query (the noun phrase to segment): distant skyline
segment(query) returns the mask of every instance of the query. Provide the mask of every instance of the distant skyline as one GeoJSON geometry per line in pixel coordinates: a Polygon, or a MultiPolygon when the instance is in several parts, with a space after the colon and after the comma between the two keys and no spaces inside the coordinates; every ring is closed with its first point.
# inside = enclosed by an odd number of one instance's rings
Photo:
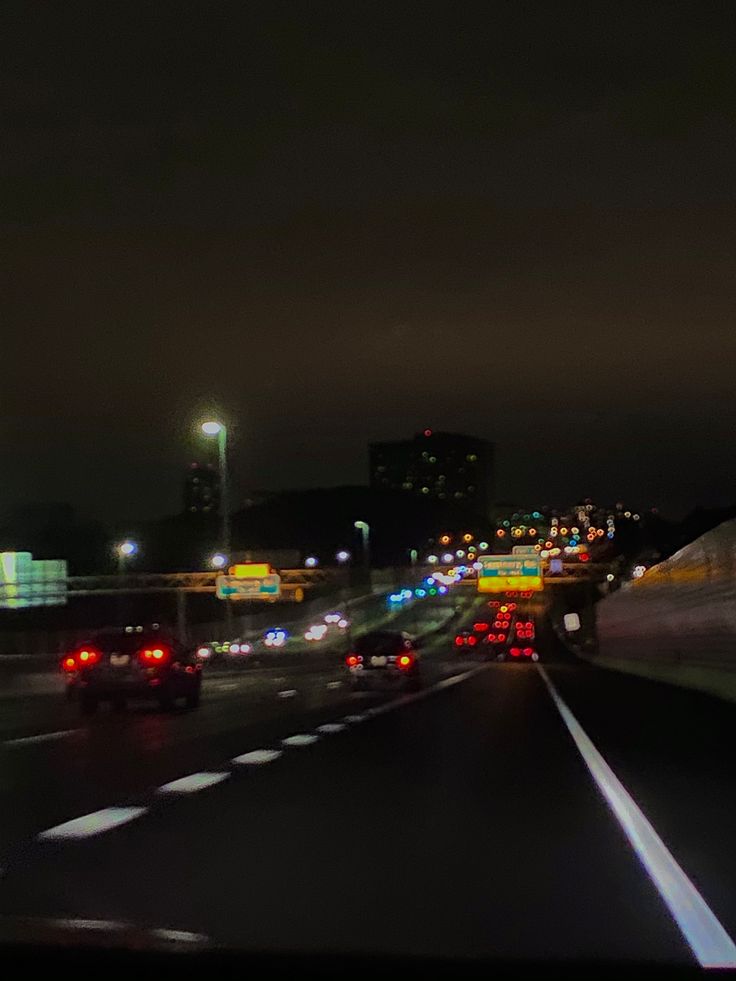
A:
{"type": "Polygon", "coordinates": [[[223,412],[231,426],[235,485],[243,489],[365,484],[369,441],[404,438],[426,426],[476,435],[496,442],[498,498],[540,503],[571,500],[579,495],[657,505],[665,515],[736,501],[734,366],[736,362],[736,110],[732,12],[726,4],[488,4],[480,13],[462,5],[435,5],[421,19],[406,5],[201,2],[39,4],[9,0],[2,8],[4,113],[0,125],[0,233],[3,336],[0,511],[24,501],[69,501],[83,514],[108,520],[152,517],[179,510],[183,473],[203,452],[193,433],[204,412],[223,412]]]}

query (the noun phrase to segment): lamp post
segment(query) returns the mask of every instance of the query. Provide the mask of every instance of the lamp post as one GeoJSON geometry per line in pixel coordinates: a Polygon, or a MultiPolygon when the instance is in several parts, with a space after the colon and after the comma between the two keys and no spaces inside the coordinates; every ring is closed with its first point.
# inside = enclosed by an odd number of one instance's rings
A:
{"type": "MultiPolygon", "coordinates": [[[[117,561],[117,570],[118,576],[122,577],[126,571],[127,563],[137,555],[139,549],[137,543],[131,540],[127,539],[116,545],[114,549],[117,561]]],[[[117,604],[118,612],[118,617],[122,620],[126,609],[125,598],[122,592],[122,585],[119,585],[120,591],[117,604]]]]}
{"type": "MultiPolygon", "coordinates": [[[[221,533],[221,543],[224,553],[215,553],[225,558],[230,555],[231,549],[230,515],[229,498],[229,478],[227,452],[227,426],[216,419],[203,422],[200,429],[205,436],[216,438],[218,447],[218,463],[220,483],[221,533]]],[[[225,600],[225,608],[226,630],[228,634],[227,641],[232,640],[232,610],[229,598],[225,600]]],[[[222,568],[221,565],[214,568],[222,568]]]]}
{"type": "Polygon", "coordinates": [[[203,422],[201,430],[205,436],[217,438],[218,452],[218,462],[220,482],[221,532],[222,546],[226,555],[230,553],[231,544],[230,539],[229,478],[227,455],[227,427],[222,423],[215,420],[203,422]]]}
{"type": "Polygon", "coordinates": [[[369,587],[371,584],[371,568],[370,545],[370,527],[368,523],[362,520],[358,520],[354,522],[354,527],[361,532],[362,540],[363,559],[367,576],[369,587]]]}

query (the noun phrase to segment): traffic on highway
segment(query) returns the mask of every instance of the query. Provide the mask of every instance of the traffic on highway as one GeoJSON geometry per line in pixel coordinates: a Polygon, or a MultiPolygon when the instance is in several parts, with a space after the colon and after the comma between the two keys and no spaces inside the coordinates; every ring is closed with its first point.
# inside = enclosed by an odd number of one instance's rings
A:
{"type": "Polygon", "coordinates": [[[190,976],[195,979],[495,981],[499,977],[683,976],[736,968],[736,410],[735,406],[736,26],[734,3],[399,3],[166,0],[7,0],[1,5],[0,688],[0,962],[6,974],[103,981],[190,976]]]}
{"type": "Polygon", "coordinates": [[[10,940],[33,922],[41,936],[78,943],[123,931],[144,932],[150,943],[190,949],[221,947],[516,958],[636,960],[672,964],[731,962],[736,911],[728,885],[734,859],[714,832],[704,845],[695,813],[716,832],[726,821],[723,804],[733,792],[726,772],[697,765],[704,740],[729,731],[730,715],[701,696],[622,676],[615,681],[615,702],[601,677],[568,653],[554,630],[545,594],[491,598],[457,584],[446,593],[409,600],[399,608],[387,596],[384,626],[338,633],[320,651],[308,640],[309,657],[278,648],[267,658],[207,662],[150,632],[136,630],[100,637],[62,659],[57,691],[2,699],[2,926],[10,940]],[[683,736],[676,722],[686,704],[689,712],[709,714],[708,735],[683,736]],[[643,757],[632,734],[653,728],[672,737],[651,741],[643,757]],[[391,831],[360,836],[360,848],[345,843],[345,830],[358,827],[391,831]],[[681,767],[673,780],[663,757],[675,747],[681,767]],[[389,897],[403,915],[386,920],[383,909],[389,897]],[[618,702],[627,721],[623,727],[610,706],[618,702]],[[692,790],[684,801],[678,797],[684,781],[692,790]],[[101,711],[90,719],[90,698],[101,711]]]}

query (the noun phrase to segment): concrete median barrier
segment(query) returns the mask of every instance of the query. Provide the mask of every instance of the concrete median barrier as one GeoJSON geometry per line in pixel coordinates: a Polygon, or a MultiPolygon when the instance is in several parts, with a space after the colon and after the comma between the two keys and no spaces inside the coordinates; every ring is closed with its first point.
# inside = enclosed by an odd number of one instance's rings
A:
{"type": "Polygon", "coordinates": [[[597,652],[589,658],[594,664],[705,691],[730,700],[736,700],[736,520],[731,520],[710,531],[617,592],[596,604],[597,652]]]}

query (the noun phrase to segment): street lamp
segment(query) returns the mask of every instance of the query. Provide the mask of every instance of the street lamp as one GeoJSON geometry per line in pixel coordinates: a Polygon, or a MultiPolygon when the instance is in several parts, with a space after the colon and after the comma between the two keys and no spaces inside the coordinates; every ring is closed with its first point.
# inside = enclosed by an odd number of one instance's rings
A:
{"type": "Polygon", "coordinates": [[[351,556],[349,551],[343,549],[338,551],[335,557],[337,562],[341,565],[349,561],[351,556]]]}
{"type": "Polygon", "coordinates": [[[305,559],[304,564],[306,568],[315,568],[318,564],[318,559],[314,556],[309,556],[305,559]]]}
{"type": "Polygon", "coordinates": [[[222,553],[218,552],[210,556],[210,565],[215,569],[221,569],[226,566],[228,561],[227,556],[222,553]]]}
{"type": "MultiPolygon", "coordinates": [[[[114,551],[117,559],[117,572],[119,576],[123,576],[125,572],[126,562],[135,557],[138,552],[138,546],[136,542],[127,539],[115,545],[114,551]]],[[[121,623],[125,617],[126,609],[126,599],[121,589],[117,597],[117,604],[118,617],[121,623]]]]}
{"type": "Polygon", "coordinates": [[[367,568],[370,569],[370,527],[367,522],[360,520],[354,521],[354,526],[357,530],[361,531],[362,539],[363,556],[364,562],[367,568]]]}
{"type": "Polygon", "coordinates": [[[201,431],[206,437],[217,437],[219,465],[220,487],[220,499],[222,528],[221,533],[223,550],[229,554],[231,545],[230,537],[229,490],[229,479],[227,459],[227,427],[222,423],[215,420],[205,421],[201,426],[201,431]]]}

